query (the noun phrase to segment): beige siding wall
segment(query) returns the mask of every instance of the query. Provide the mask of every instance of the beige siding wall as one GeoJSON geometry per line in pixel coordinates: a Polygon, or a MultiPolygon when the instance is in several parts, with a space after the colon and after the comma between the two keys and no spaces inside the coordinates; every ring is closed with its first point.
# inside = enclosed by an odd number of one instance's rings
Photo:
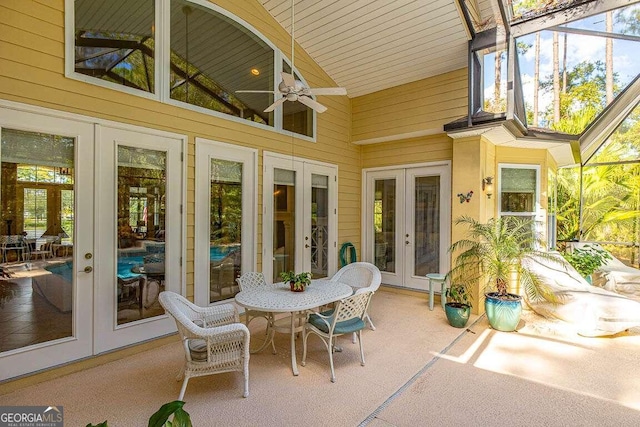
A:
{"type": "Polygon", "coordinates": [[[444,74],[359,97],[352,99],[352,110],[353,118],[352,137],[354,143],[373,139],[407,137],[442,133],[444,124],[467,115],[467,69],[465,68],[444,74]]]}
{"type": "MultiPolygon", "coordinates": [[[[64,74],[64,0],[3,0],[0,4],[0,98],[126,123],[188,135],[187,167],[187,282],[189,295],[193,295],[195,142],[195,136],[259,149],[259,191],[262,191],[262,153],[266,150],[337,164],[339,171],[339,242],[350,240],[358,243],[360,232],[360,147],[350,143],[351,112],[349,99],[345,97],[320,97],[320,101],[328,107],[328,111],[317,116],[317,143],[299,140],[271,131],[165,104],[152,100],[66,78],[64,74]]],[[[256,0],[216,0],[216,4],[248,22],[286,53],[290,50],[290,37],[256,0]]],[[[296,66],[311,86],[332,86],[336,84],[300,49],[296,50],[296,66]]],[[[259,237],[263,218],[259,214],[259,237]]]]}
{"type": "Polygon", "coordinates": [[[438,135],[412,138],[392,142],[364,145],[362,147],[362,164],[363,168],[381,167],[417,163],[447,160],[451,160],[453,153],[452,139],[443,133],[438,135]]]}

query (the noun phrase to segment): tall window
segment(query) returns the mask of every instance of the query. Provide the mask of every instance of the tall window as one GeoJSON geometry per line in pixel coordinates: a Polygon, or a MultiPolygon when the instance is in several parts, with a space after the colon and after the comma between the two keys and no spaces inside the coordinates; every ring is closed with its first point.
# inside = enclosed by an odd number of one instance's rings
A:
{"type": "Polygon", "coordinates": [[[27,233],[27,238],[38,238],[47,230],[47,189],[24,188],[23,231],[27,233]]]}
{"type": "Polygon", "coordinates": [[[274,52],[267,44],[256,37],[247,29],[233,20],[211,9],[183,0],[171,0],[171,44],[170,97],[189,104],[265,124],[273,126],[273,113],[266,113],[262,111],[273,102],[273,93],[237,93],[236,90],[273,90],[274,52]]]}
{"type": "MultiPolygon", "coordinates": [[[[271,112],[263,111],[275,101],[274,85],[281,70],[291,74],[291,68],[283,59],[284,55],[274,48],[267,39],[241,21],[212,3],[183,0],[131,0],[114,6],[112,2],[88,0],[66,0],[66,6],[74,10],[73,19],[69,18],[67,36],[68,50],[67,75],[74,78],[206,113],[222,114],[261,125],[277,128],[309,137],[314,135],[314,111],[299,102],[288,102],[271,112]],[[170,10],[168,21],[160,18],[160,10],[170,10]],[[159,43],[156,47],[156,40],[168,40],[168,43],[159,43]],[[166,82],[163,88],[156,81],[166,82]],[[280,115],[283,120],[275,120],[276,115],[280,115]],[[167,57],[167,62],[156,60],[167,57]]],[[[294,73],[296,80],[304,81],[299,74],[294,73]]]]}
{"type": "MultiPolygon", "coordinates": [[[[540,170],[540,166],[536,165],[525,165],[511,164],[509,165],[499,165],[499,183],[500,189],[499,196],[500,216],[504,217],[509,216],[513,217],[528,218],[535,221],[540,210],[539,198],[540,190],[539,184],[540,170]]],[[[543,221],[539,221],[534,223],[532,231],[540,235],[544,234],[543,221]]]]}
{"type": "Polygon", "coordinates": [[[130,0],[117,7],[111,2],[100,2],[92,0],[75,0],[75,72],[94,77],[109,82],[152,93],[155,91],[154,71],[155,61],[155,2],[148,0],[130,0]]]}
{"type": "Polygon", "coordinates": [[[539,183],[540,167],[536,165],[499,165],[500,187],[499,198],[500,216],[514,216],[535,218],[539,208],[539,183]]]}

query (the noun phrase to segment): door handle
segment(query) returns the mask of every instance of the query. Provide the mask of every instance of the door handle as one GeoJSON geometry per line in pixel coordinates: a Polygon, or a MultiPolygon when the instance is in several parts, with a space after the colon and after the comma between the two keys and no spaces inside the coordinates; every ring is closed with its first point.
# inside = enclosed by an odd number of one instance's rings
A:
{"type": "Polygon", "coordinates": [[[305,248],[309,248],[310,246],[307,244],[305,244],[305,248]]]}
{"type": "Polygon", "coordinates": [[[405,244],[407,244],[407,245],[411,243],[407,240],[406,242],[405,240],[405,244]]]}
{"type": "Polygon", "coordinates": [[[91,273],[93,270],[94,269],[90,266],[86,266],[82,271],[79,272],[91,273]]]}

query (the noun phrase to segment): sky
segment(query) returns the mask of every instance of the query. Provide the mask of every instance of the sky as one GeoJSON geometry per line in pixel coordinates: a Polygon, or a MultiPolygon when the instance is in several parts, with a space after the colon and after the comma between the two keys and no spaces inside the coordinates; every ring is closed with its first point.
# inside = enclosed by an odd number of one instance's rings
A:
{"type": "MultiPolygon", "coordinates": [[[[567,67],[569,71],[577,64],[583,61],[594,62],[598,60],[605,62],[606,41],[605,37],[589,36],[567,33],[567,67]]],[[[640,72],[640,42],[614,39],[613,45],[614,65],[614,71],[622,88],[626,87],[640,72]]],[[[525,101],[531,109],[533,102],[534,54],[535,33],[518,39],[518,41],[532,46],[525,54],[519,56],[519,61],[525,101]]],[[[552,32],[544,30],[541,34],[540,59],[540,80],[546,80],[551,76],[553,67],[553,47],[552,32]]],[[[605,32],[605,14],[600,14],[568,24],[571,27],[605,32]]],[[[489,98],[493,97],[493,81],[494,77],[493,62],[485,66],[485,97],[489,98]]],[[[552,101],[552,93],[541,93],[539,95],[539,111],[543,112],[552,101]]],[[[559,33],[559,55],[561,62],[563,57],[563,43],[564,33],[559,33]]],[[[622,33],[622,25],[615,22],[616,12],[614,12],[614,32],[622,33]]],[[[630,10],[640,8],[640,3],[624,8],[623,13],[628,14],[630,10]]],[[[502,78],[506,78],[506,62],[504,60],[502,78]]]]}

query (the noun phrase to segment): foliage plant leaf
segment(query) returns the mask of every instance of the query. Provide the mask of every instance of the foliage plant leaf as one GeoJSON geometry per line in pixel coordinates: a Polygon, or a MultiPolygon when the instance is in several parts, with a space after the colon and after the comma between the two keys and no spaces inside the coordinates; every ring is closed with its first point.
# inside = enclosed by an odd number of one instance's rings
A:
{"type": "Polygon", "coordinates": [[[174,416],[172,426],[175,427],[192,427],[192,425],[190,417],[188,413],[181,408],[179,408],[174,412],[174,416]]]}
{"type": "Polygon", "coordinates": [[[182,409],[185,403],[184,401],[174,401],[165,404],[161,406],[159,410],[150,417],[148,425],[150,427],[163,427],[168,420],[169,417],[177,411],[182,409]]]}

